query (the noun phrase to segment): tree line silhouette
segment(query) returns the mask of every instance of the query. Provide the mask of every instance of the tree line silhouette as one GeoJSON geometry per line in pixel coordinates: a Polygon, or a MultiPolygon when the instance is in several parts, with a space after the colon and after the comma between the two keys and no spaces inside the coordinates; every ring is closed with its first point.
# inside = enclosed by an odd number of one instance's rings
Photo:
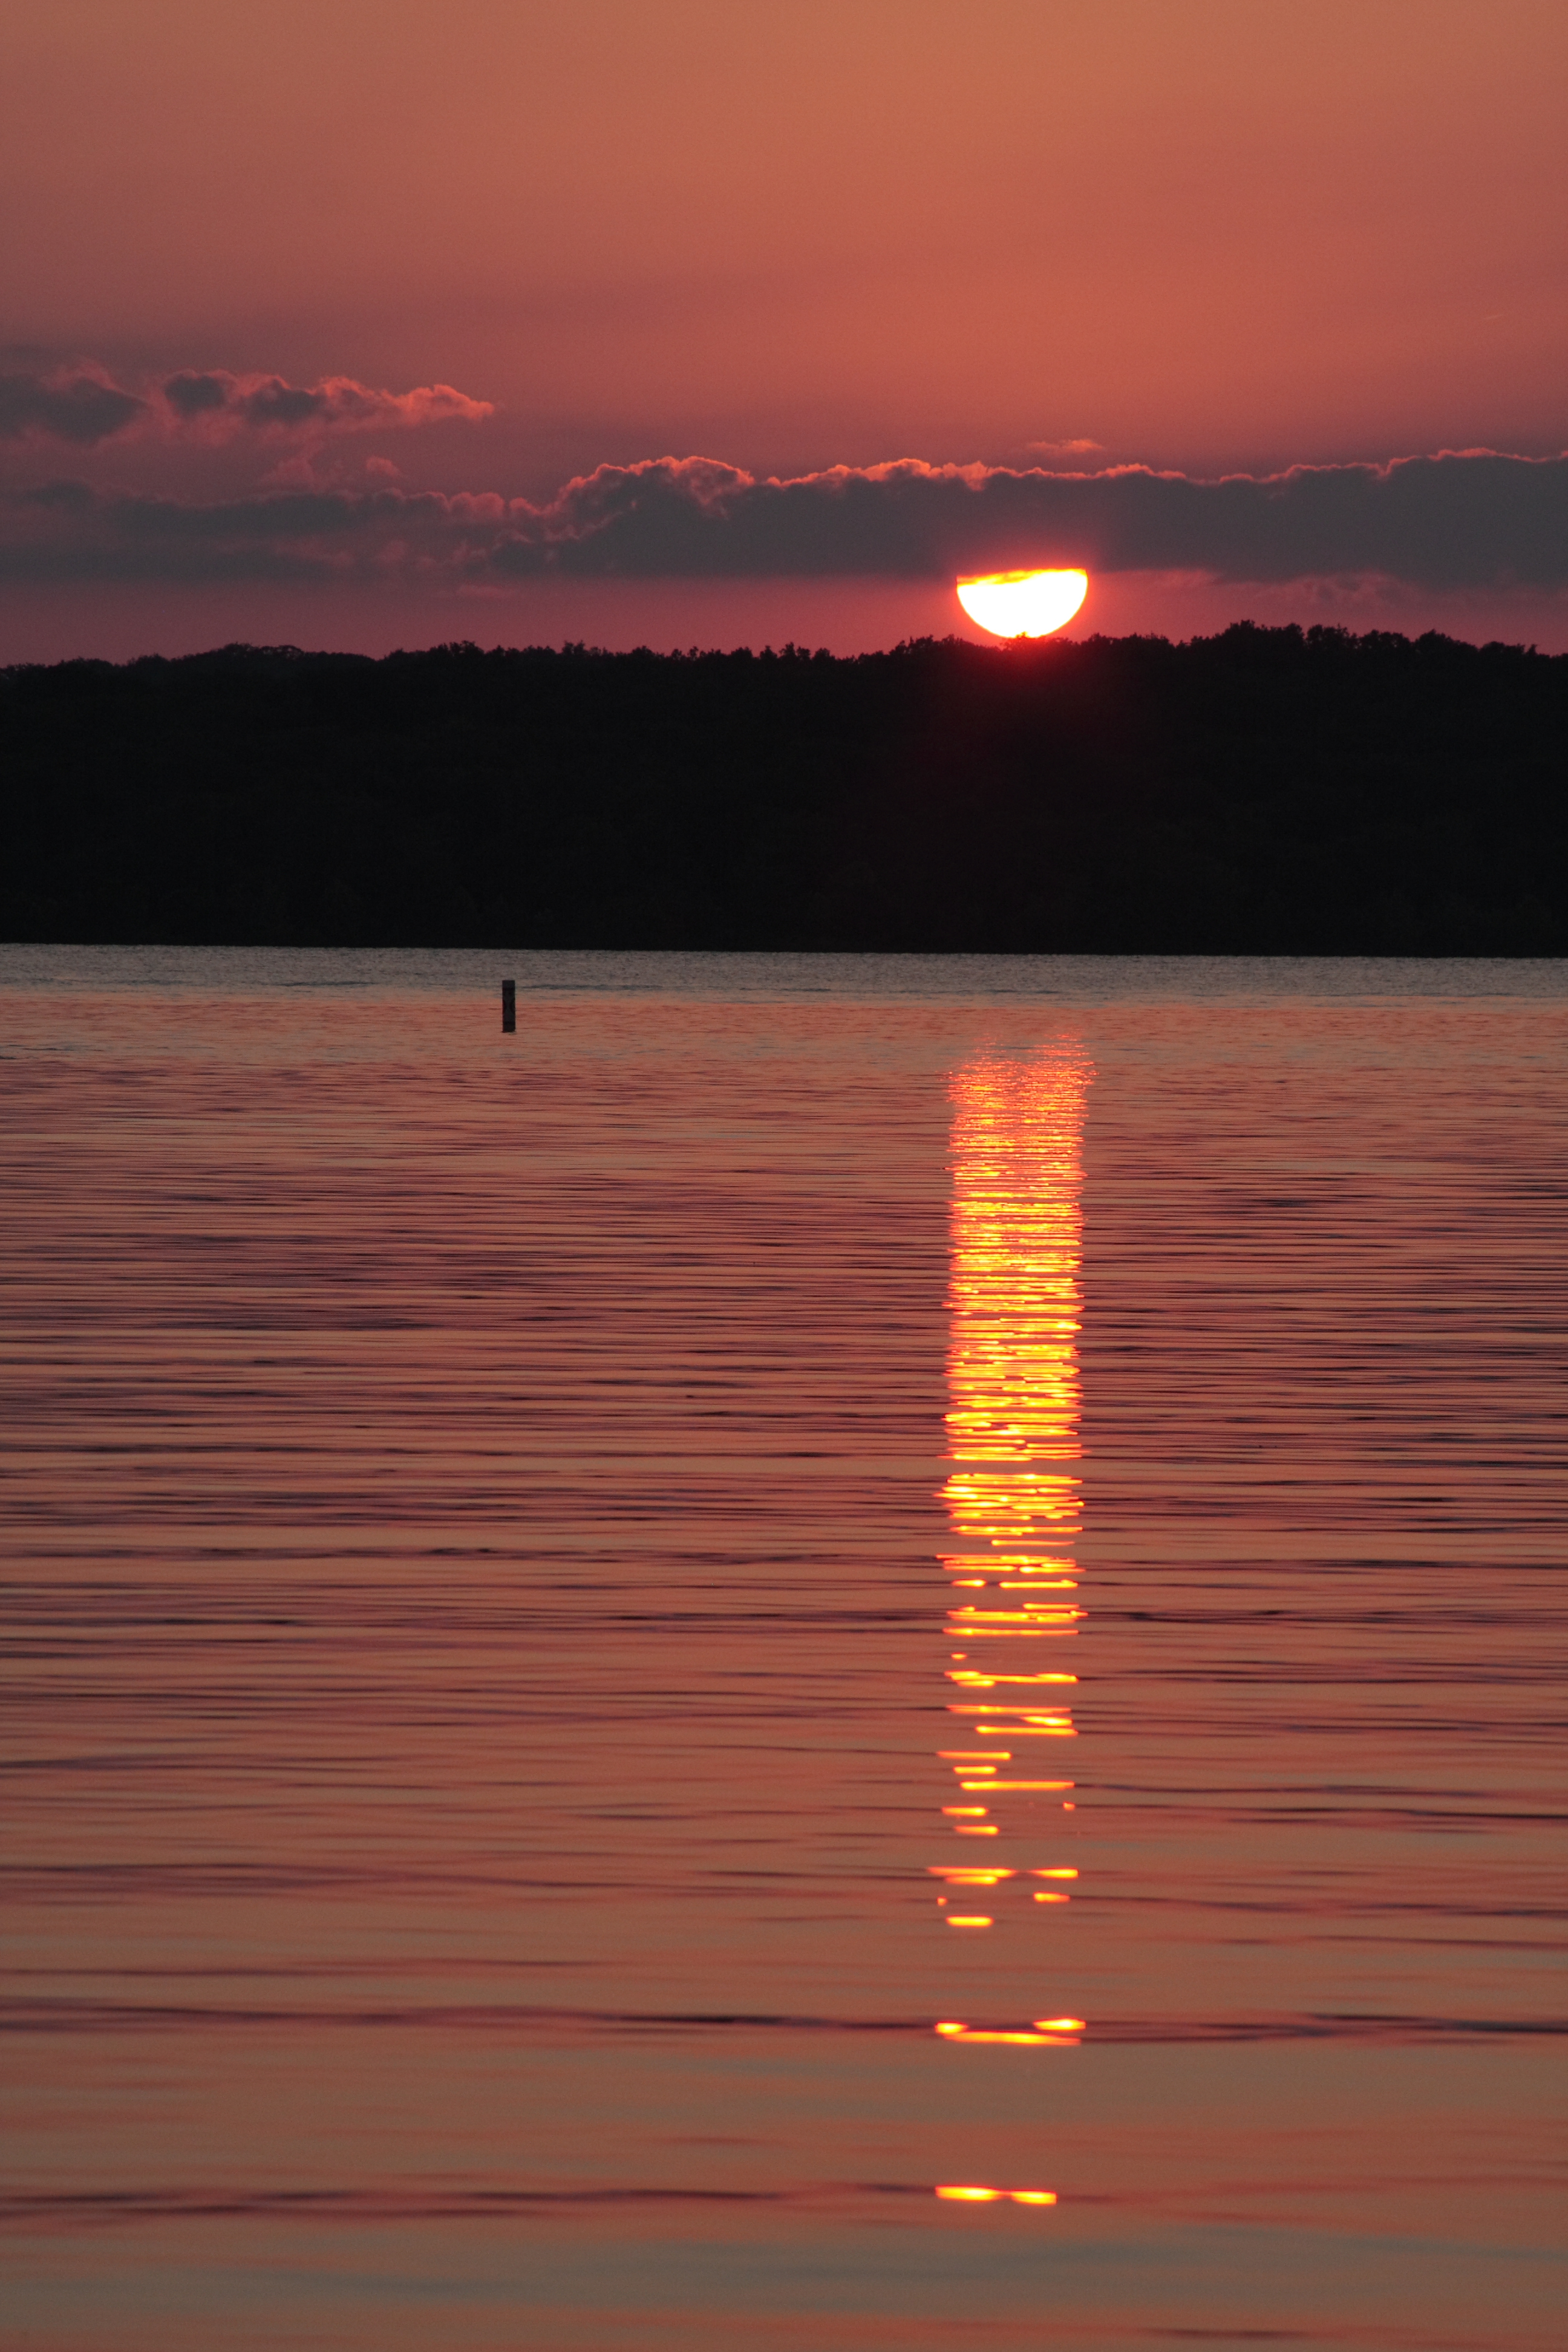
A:
{"type": "Polygon", "coordinates": [[[1504,954],[1568,953],[1567,659],[1516,646],[1244,625],[1186,645],[1145,636],[987,648],[948,638],[846,660],[800,650],[674,655],[449,646],[379,659],[237,646],[187,659],[17,667],[0,672],[0,935],[20,940],[1030,951],[1504,954]]]}

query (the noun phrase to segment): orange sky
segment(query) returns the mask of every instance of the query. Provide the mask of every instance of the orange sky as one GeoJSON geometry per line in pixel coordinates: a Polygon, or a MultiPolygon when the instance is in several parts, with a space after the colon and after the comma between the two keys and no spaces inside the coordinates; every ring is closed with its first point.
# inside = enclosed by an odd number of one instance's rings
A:
{"type": "MultiPolygon", "coordinates": [[[[1568,445],[1568,304],[1563,298],[1568,16],[1559,0],[1102,0],[1092,9],[1045,0],[801,0],[756,10],[700,1],[291,0],[245,12],[183,0],[54,0],[0,24],[0,180],[8,230],[0,261],[0,373],[47,374],[86,361],[138,394],[177,369],[391,388],[450,384],[494,415],[321,445],[173,441],[148,429],[87,450],[28,427],[0,446],[0,487],[62,478],[198,503],[368,478],[544,501],[573,474],[675,454],[782,476],[893,459],[1093,469],[1134,462],[1207,476],[1480,446],[1542,457],[1568,445]]],[[[33,558],[0,591],[0,660],[39,627],[179,633],[179,596],[158,581],[59,582],[40,598],[33,558]]],[[[374,631],[366,596],[244,580],[211,589],[214,614],[271,600],[327,642],[374,631]]],[[[748,593],[799,638],[832,637],[848,606],[910,618],[931,592],[817,589],[748,593]]],[[[1181,633],[1214,625],[1210,591],[1124,578],[1078,625],[1155,625],[1181,633]]],[[[582,634],[569,592],[531,587],[500,604],[530,636],[582,634]]],[[[618,601],[649,635],[703,598],[648,583],[618,601]]],[[[515,634],[500,612],[435,609],[426,635],[515,634]]],[[[1496,598],[1545,642],[1562,597],[1496,598]]],[[[1220,602],[1280,618],[1279,587],[1220,602]]],[[[1331,617],[1321,587],[1300,592],[1300,618],[1331,617]]]]}

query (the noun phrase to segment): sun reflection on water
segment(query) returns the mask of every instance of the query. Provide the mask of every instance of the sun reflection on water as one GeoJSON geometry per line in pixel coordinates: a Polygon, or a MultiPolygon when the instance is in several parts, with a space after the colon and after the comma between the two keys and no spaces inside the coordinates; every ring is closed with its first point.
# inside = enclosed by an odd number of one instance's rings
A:
{"type": "MultiPolygon", "coordinates": [[[[1046,1667],[1039,1653],[989,1645],[1073,1640],[1083,1620],[1074,1553],[1080,1529],[1081,1144],[1090,1066],[1074,1050],[1026,1058],[983,1053],[953,1077],[949,1472],[943,1489],[954,1548],[941,1557],[954,1593],[946,1619],[952,1734],[1001,1746],[943,1747],[937,1757],[964,1802],[941,1808],[950,1832],[1028,1840],[1037,1859],[992,1869],[931,1864],[932,1874],[950,1890],[985,1886],[991,1912],[946,1917],[946,1925],[1047,1929],[1045,1907],[1068,1904],[1079,1872],[1055,1851],[1073,1815],[1073,1780],[1035,1776],[1058,1760],[1014,1743],[1077,1738],[1070,1696],[1078,1677],[1065,1665],[1046,1667]]],[[[1077,2018],[981,2024],[945,2020],[935,2030],[947,2042],[1052,2046],[1073,2043],[1086,2028],[1077,2018]]],[[[1013,2192],[946,2189],[938,2194],[978,2200],[1013,2192]]]]}

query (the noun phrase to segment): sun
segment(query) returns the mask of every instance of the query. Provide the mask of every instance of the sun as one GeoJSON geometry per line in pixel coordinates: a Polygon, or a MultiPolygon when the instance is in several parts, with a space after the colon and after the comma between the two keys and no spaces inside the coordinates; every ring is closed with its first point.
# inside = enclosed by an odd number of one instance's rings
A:
{"type": "Polygon", "coordinates": [[[1062,627],[1079,611],[1089,585],[1087,573],[1079,569],[1015,572],[957,581],[956,591],[960,604],[971,619],[994,635],[1007,638],[1045,636],[1062,627]]]}

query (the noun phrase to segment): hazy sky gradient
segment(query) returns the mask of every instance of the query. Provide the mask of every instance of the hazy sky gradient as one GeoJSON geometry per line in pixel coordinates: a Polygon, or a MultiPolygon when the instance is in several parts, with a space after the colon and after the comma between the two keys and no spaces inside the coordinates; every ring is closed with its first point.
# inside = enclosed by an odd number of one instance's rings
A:
{"type": "MultiPolygon", "coordinates": [[[[19,403],[92,374],[143,407],[97,444],[26,420],[0,446],[0,495],[60,482],[194,506],[385,485],[551,504],[574,475],[698,455],[765,478],[892,461],[1087,471],[1135,464],[1204,477],[1482,448],[1541,458],[1568,445],[1568,302],[1563,299],[1568,17],[1559,0],[1108,0],[1091,11],[1047,0],[841,0],[769,7],[510,0],[292,0],[243,14],[182,0],[50,0],[0,25],[0,367],[19,403]],[[228,385],[220,404],[185,415],[161,387],[194,373],[228,385]],[[300,415],[239,414],[275,381],[300,415]],[[321,404],[334,381],[361,402],[329,417],[321,404]]],[[[13,560],[0,604],[0,659],[116,612],[151,645],[184,608],[153,580],[43,588],[13,560]]],[[[279,634],[362,643],[381,590],[276,587],[279,634]]],[[[430,581],[426,636],[512,634],[494,582],[430,581]]],[[[1501,635],[1563,635],[1561,592],[1536,578],[1510,588],[1506,561],[1489,589],[1501,635]]],[[[1176,583],[1148,572],[1145,625],[1212,626],[1197,551],[1176,583]]],[[[1351,546],[1300,586],[1300,618],[1378,599],[1351,546]]],[[[780,601],[805,640],[841,628],[843,609],[802,574],[780,601]]],[[[1438,619],[1488,583],[1408,579],[1381,600],[1438,619]]],[[[680,601],[654,583],[620,592],[625,627],[659,641],[680,601]]],[[[573,622],[537,588],[514,605],[530,635],[580,634],[573,622]]],[[[1107,625],[1106,600],[1092,596],[1079,626],[1107,625]]],[[[416,615],[419,583],[399,574],[395,595],[416,615]]]]}

